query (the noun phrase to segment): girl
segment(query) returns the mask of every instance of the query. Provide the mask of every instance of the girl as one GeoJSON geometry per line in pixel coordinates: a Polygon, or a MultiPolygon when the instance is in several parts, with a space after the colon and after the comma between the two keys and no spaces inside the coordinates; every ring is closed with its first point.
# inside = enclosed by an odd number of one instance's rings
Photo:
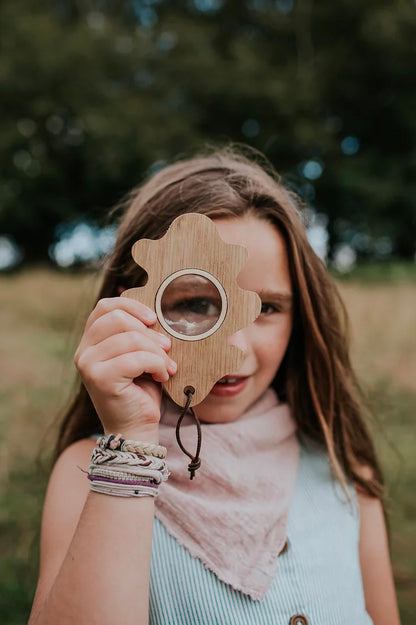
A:
{"type": "MultiPolygon", "coordinates": [[[[29,625],[100,624],[145,625],[215,623],[258,625],[395,625],[399,624],[383,511],[383,480],[364,418],[359,389],[349,361],[345,314],[335,286],[307,241],[299,203],[271,172],[228,150],[166,166],[130,196],[120,225],[115,249],[107,264],[98,301],[88,320],[74,359],[82,380],[79,391],[63,422],[58,443],[58,457],[48,486],[42,526],[40,576],[29,625]],[[170,339],[152,329],[156,314],[137,301],[119,295],[126,289],[144,284],[146,276],[131,258],[131,247],[138,238],[159,239],[178,215],[190,212],[204,213],[213,220],[223,241],[246,246],[250,256],[238,279],[241,287],[258,292],[262,300],[261,314],[255,322],[229,339],[246,353],[242,368],[219,381],[195,411],[203,426],[201,465],[194,480],[187,479],[184,459],[173,436],[179,409],[161,393],[160,386],[182,366],[169,358],[170,339]],[[116,456],[122,459],[123,477],[111,463],[103,474],[99,460],[116,456]],[[109,436],[117,433],[134,442],[130,454],[109,436]],[[157,443],[167,446],[168,480],[163,450],[157,443]],[[91,466],[89,478],[78,468],[91,466]],[[105,435],[96,448],[96,437],[100,432],[105,435]]],[[[194,432],[185,425],[182,440],[192,446],[194,432]]]]}

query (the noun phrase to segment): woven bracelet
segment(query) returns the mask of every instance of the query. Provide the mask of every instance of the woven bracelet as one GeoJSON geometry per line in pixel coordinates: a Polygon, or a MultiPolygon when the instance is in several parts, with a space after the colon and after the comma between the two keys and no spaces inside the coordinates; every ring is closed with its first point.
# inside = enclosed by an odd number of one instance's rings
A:
{"type": "Polygon", "coordinates": [[[89,467],[88,475],[112,478],[121,481],[126,479],[131,480],[147,480],[158,485],[167,480],[169,476],[169,471],[165,461],[160,461],[163,463],[158,467],[152,467],[134,466],[127,464],[120,464],[114,465],[110,463],[101,464],[92,462],[89,467]]]}
{"type": "Polygon", "coordinates": [[[161,458],[165,458],[168,450],[163,446],[146,442],[136,441],[122,438],[121,434],[114,435],[113,433],[109,435],[100,437],[97,441],[97,445],[103,449],[119,450],[120,451],[129,452],[161,458]]]}
{"type": "Polygon", "coordinates": [[[145,481],[149,483],[160,483],[161,481],[160,477],[157,472],[150,472],[146,474],[140,471],[136,472],[131,471],[129,466],[126,471],[123,467],[110,467],[108,468],[102,465],[90,465],[88,475],[89,479],[96,476],[110,478],[119,481],[125,481],[136,480],[145,481]]]}
{"type": "Polygon", "coordinates": [[[117,450],[103,449],[100,447],[95,447],[91,455],[91,463],[97,464],[116,465],[127,465],[148,469],[163,470],[166,464],[166,460],[154,456],[139,454],[131,452],[122,452],[117,450]]]}

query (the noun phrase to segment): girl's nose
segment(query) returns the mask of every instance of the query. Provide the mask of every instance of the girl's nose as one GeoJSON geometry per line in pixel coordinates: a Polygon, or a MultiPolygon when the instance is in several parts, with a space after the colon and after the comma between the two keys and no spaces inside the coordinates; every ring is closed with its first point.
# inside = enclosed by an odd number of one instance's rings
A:
{"type": "Polygon", "coordinates": [[[246,356],[248,355],[249,349],[247,338],[245,334],[244,330],[239,330],[228,338],[228,343],[237,347],[243,351],[246,356]]]}

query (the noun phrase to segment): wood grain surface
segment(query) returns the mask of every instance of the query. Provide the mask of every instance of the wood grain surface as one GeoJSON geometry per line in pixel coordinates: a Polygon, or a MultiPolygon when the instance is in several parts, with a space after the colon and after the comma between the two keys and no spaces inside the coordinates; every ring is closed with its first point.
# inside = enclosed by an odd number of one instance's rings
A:
{"type": "MultiPolygon", "coordinates": [[[[238,348],[227,343],[227,338],[254,321],[261,312],[261,300],[255,292],[242,289],[237,285],[237,277],[247,260],[248,252],[244,246],[227,244],[220,238],[214,222],[203,214],[191,213],[180,216],[174,220],[166,234],[159,240],[142,239],[136,242],[132,249],[133,259],[148,273],[148,281],[144,286],[126,290],[122,295],[142,302],[156,312],[155,302],[158,290],[163,281],[176,272],[183,269],[198,269],[209,273],[221,283],[227,295],[227,313],[222,324],[214,334],[201,340],[182,340],[171,335],[172,347],[168,355],[178,363],[178,371],[163,387],[177,405],[183,406],[187,400],[183,390],[190,386],[195,389],[192,405],[196,405],[204,399],[218,380],[224,376],[237,372],[245,357],[244,353],[238,348]]],[[[169,334],[157,320],[153,329],[164,334],[169,334]]]]}

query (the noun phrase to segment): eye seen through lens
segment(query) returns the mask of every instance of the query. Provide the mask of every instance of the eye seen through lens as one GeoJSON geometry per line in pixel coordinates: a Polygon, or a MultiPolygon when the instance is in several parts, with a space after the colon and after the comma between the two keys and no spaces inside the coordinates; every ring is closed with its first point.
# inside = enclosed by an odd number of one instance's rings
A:
{"type": "Polygon", "coordinates": [[[223,308],[223,302],[220,293],[215,285],[207,278],[201,275],[189,273],[178,277],[172,280],[165,289],[161,298],[161,312],[165,323],[175,332],[187,336],[199,336],[212,329],[219,319],[223,308]]]}

